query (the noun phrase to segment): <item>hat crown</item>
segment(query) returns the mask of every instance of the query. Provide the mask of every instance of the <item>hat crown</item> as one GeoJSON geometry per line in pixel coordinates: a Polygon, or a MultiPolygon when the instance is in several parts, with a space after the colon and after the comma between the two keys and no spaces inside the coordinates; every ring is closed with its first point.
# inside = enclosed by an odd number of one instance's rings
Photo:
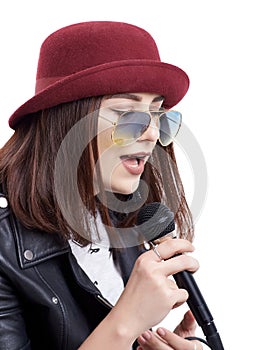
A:
{"type": "Polygon", "coordinates": [[[16,110],[9,119],[9,126],[14,129],[25,119],[30,120],[31,117],[38,117],[33,113],[65,103],[91,97],[121,93],[128,93],[145,92],[157,94],[164,97],[164,108],[170,108],[178,103],[187,92],[189,85],[189,79],[186,73],[178,67],[161,61],[155,41],[148,32],[143,29],[133,25],[121,22],[98,21],[75,24],[59,29],[48,37],[41,46],[37,71],[35,95],[16,110]]]}
{"type": "Polygon", "coordinates": [[[116,61],[122,61],[134,59],[143,59],[160,61],[158,50],[154,40],[148,32],[136,26],[126,23],[103,21],[96,21],[75,24],[63,28],[51,34],[43,43],[40,50],[37,73],[36,88],[36,93],[44,89],[49,85],[63,78],[90,68],[116,61]]]}

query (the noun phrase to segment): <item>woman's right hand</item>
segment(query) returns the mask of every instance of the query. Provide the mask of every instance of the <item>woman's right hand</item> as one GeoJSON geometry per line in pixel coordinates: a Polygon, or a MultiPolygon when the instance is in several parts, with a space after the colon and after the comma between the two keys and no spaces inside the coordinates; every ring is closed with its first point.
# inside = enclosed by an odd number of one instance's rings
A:
{"type": "Polygon", "coordinates": [[[194,248],[189,241],[181,239],[168,239],[157,246],[158,251],[163,260],[161,260],[153,250],[143,253],[137,260],[125,289],[111,313],[115,314],[115,319],[121,322],[124,333],[131,332],[135,338],[143,332],[161,322],[168,313],[174,308],[185,302],[188,298],[188,294],[186,290],[178,288],[175,282],[170,276],[184,270],[195,272],[199,266],[197,260],[185,253],[193,252],[194,248]],[[174,255],[182,253],[177,256],[174,255]]]}
{"type": "Polygon", "coordinates": [[[100,350],[108,349],[121,350],[129,350],[136,339],[145,331],[159,323],[170,311],[171,309],[180,305],[186,301],[188,297],[187,291],[179,288],[170,276],[184,270],[195,272],[198,268],[198,263],[194,258],[184,253],[193,252],[194,248],[189,241],[180,239],[168,239],[158,245],[158,251],[160,255],[164,260],[161,260],[153,250],[144,253],[137,259],[128,282],[121,296],[116,304],[109,313],[81,345],[79,350],[91,350],[95,349],[100,350]],[[183,255],[174,256],[181,253],[183,255]]]}

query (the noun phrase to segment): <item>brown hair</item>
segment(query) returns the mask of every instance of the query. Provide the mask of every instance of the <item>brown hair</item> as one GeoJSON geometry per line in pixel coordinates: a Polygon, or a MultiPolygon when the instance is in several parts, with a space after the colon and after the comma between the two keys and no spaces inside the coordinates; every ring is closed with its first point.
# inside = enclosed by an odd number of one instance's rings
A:
{"type": "MultiPolygon", "coordinates": [[[[94,194],[93,181],[94,165],[98,159],[97,139],[91,135],[97,135],[97,119],[102,97],[93,97],[55,106],[31,115],[18,125],[14,134],[0,151],[0,182],[5,186],[13,212],[20,221],[27,227],[52,233],[57,232],[66,239],[72,237],[83,244],[93,241],[88,233],[85,237],[79,231],[70,225],[63,215],[55,193],[54,172],[58,152],[64,139],[74,125],[88,115],[82,126],[86,129],[78,137],[87,136],[88,143],[79,161],[77,183],[81,199],[91,216],[84,215],[77,204],[70,206],[69,211],[72,220],[77,223],[82,231],[91,232],[94,228],[91,217],[96,217],[96,208],[99,208],[103,222],[110,226],[112,225],[107,206],[101,204],[94,194]]],[[[163,202],[174,212],[178,230],[179,236],[192,240],[193,234],[193,226],[192,217],[185,198],[183,187],[177,167],[172,145],[165,147],[159,145],[154,150],[151,161],[147,163],[142,178],[148,186],[149,194],[146,202],[163,202]]],[[[72,157],[79,152],[79,146],[77,142],[70,145],[70,149],[63,155],[66,169],[70,168],[72,157]]],[[[68,183],[72,182],[72,175],[70,171],[63,174],[63,182],[68,183]]],[[[70,197],[72,193],[66,193],[68,202],[74,204],[74,198],[70,197]]],[[[125,220],[126,224],[134,224],[134,216],[130,216],[130,220],[125,220]]],[[[104,194],[103,204],[108,200],[104,194]]]]}

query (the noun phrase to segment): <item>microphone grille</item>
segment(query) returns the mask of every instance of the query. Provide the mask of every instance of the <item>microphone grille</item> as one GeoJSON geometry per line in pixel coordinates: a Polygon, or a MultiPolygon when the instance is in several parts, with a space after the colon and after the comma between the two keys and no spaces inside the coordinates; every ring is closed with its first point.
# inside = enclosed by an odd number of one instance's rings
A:
{"type": "Polygon", "coordinates": [[[151,241],[162,237],[175,230],[174,216],[173,212],[166,206],[164,204],[157,202],[153,202],[142,207],[137,216],[136,224],[141,233],[142,233],[147,241],[151,241]]]}

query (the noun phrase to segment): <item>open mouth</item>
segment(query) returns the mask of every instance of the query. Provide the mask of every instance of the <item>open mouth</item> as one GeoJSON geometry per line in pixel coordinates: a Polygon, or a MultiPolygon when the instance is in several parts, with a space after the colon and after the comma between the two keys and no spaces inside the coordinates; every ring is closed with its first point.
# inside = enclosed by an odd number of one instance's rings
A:
{"type": "Polygon", "coordinates": [[[149,154],[143,154],[139,154],[124,155],[120,157],[120,158],[124,167],[132,174],[134,175],[138,175],[142,173],[144,171],[144,167],[147,157],[149,157],[149,154]]]}
{"type": "Polygon", "coordinates": [[[144,162],[145,164],[146,156],[140,156],[128,155],[124,155],[126,156],[121,156],[120,158],[121,160],[126,162],[130,164],[132,166],[137,166],[142,162],[144,162]]]}

